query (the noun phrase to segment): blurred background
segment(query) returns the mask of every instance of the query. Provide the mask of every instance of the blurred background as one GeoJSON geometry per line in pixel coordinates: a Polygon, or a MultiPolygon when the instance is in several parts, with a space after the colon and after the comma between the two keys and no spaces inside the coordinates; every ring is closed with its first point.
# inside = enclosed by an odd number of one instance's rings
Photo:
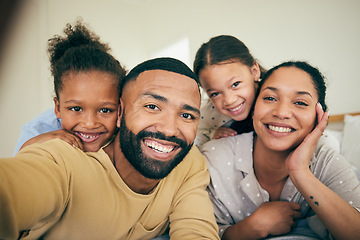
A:
{"type": "Polygon", "coordinates": [[[66,23],[74,23],[79,16],[98,34],[103,42],[109,43],[114,56],[129,70],[142,61],[159,56],[170,56],[183,60],[191,69],[195,54],[202,43],[217,35],[224,34],[234,35],[246,44],[254,56],[264,67],[269,68],[287,60],[304,60],[319,68],[326,77],[328,86],[327,101],[331,114],[360,112],[360,80],[357,74],[360,63],[360,0],[251,0],[105,0],[2,0],[0,4],[0,124],[1,131],[0,146],[0,158],[12,155],[23,124],[27,122],[43,111],[53,107],[53,88],[46,48],[48,39],[57,34],[61,35],[66,23]]]}

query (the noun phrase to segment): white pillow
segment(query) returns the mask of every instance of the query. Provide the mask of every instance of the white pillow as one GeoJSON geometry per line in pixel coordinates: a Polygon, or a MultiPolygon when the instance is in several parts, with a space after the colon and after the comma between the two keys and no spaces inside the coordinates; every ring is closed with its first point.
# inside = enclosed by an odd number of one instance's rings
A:
{"type": "Polygon", "coordinates": [[[341,153],[341,145],[343,132],[338,130],[334,130],[326,129],[325,128],[323,136],[320,139],[337,151],[339,153],[341,153]]]}
{"type": "Polygon", "coordinates": [[[360,116],[357,116],[345,115],[344,122],[344,128],[342,141],[341,146],[341,153],[345,158],[347,160],[353,165],[355,166],[356,170],[360,170],[360,116]]]}

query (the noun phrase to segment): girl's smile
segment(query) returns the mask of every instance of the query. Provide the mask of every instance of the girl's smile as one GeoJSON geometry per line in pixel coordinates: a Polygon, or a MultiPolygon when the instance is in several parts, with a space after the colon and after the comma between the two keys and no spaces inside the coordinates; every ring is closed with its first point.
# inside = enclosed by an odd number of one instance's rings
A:
{"type": "Polygon", "coordinates": [[[54,98],[55,104],[55,110],[57,117],[61,119],[62,128],[70,132],[79,137],[83,144],[83,151],[97,151],[112,138],[115,133],[116,127],[117,113],[119,105],[119,96],[116,77],[111,74],[95,70],[84,72],[71,72],[63,76],[63,86],[59,93],[59,99],[54,98]]]}
{"type": "Polygon", "coordinates": [[[237,61],[235,62],[228,61],[208,66],[201,70],[199,76],[202,85],[217,111],[237,121],[241,121],[247,118],[255,98],[256,85],[255,82],[259,79],[260,73],[257,65],[255,65],[251,68],[237,61]]]}

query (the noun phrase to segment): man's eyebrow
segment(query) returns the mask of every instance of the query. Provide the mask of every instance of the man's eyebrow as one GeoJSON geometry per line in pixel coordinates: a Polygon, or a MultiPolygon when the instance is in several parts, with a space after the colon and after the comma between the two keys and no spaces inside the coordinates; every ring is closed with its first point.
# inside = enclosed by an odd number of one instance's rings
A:
{"type": "Polygon", "coordinates": [[[191,106],[187,104],[184,104],[183,107],[186,111],[187,110],[195,112],[200,115],[200,110],[197,108],[191,106]]]}
{"type": "Polygon", "coordinates": [[[155,94],[150,92],[147,92],[142,95],[144,96],[149,96],[155,99],[163,102],[167,102],[168,101],[167,98],[164,97],[160,95],[155,94]]]}

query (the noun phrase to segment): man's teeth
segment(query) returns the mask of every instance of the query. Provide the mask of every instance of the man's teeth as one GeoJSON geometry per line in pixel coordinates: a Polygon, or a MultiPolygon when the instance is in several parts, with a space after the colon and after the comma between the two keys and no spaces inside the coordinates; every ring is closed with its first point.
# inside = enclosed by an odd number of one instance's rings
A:
{"type": "Polygon", "coordinates": [[[284,133],[285,132],[290,132],[292,131],[291,128],[281,127],[276,126],[268,125],[269,129],[273,131],[284,133]]]}
{"type": "Polygon", "coordinates": [[[174,146],[166,146],[158,143],[154,141],[146,141],[147,146],[158,152],[168,153],[172,151],[174,148],[174,146]]]}
{"type": "Polygon", "coordinates": [[[90,139],[91,139],[93,138],[97,136],[95,135],[88,135],[81,133],[78,134],[85,138],[90,139]]]}

